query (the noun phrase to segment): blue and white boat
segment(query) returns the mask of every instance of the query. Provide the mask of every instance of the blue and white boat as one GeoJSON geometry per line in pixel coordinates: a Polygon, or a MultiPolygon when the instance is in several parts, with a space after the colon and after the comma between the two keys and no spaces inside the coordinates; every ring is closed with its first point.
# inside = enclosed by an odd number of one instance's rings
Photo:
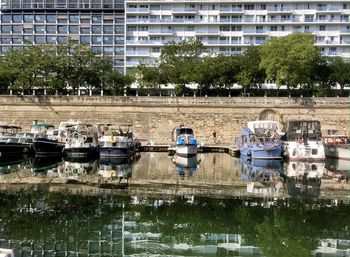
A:
{"type": "Polygon", "coordinates": [[[123,157],[121,158],[128,157],[134,155],[140,145],[139,141],[134,139],[132,130],[133,126],[132,124],[99,124],[98,129],[100,149],[100,156],[103,157],[123,157]]]}
{"type": "Polygon", "coordinates": [[[236,143],[241,155],[251,159],[282,159],[282,144],[280,140],[280,132],[278,122],[267,120],[263,120],[261,121],[256,121],[248,122],[247,127],[242,130],[241,137],[236,139],[236,143]]]}
{"type": "Polygon", "coordinates": [[[197,141],[191,128],[181,127],[180,128],[176,128],[175,133],[176,143],[175,147],[176,151],[177,156],[192,156],[197,154],[197,141]]]}

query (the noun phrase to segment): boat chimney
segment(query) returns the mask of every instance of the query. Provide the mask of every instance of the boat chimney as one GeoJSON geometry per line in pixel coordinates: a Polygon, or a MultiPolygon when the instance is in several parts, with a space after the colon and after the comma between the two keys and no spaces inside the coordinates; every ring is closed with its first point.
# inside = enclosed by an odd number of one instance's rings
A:
{"type": "Polygon", "coordinates": [[[33,120],[32,123],[32,125],[34,125],[38,124],[38,120],[33,120]]]}

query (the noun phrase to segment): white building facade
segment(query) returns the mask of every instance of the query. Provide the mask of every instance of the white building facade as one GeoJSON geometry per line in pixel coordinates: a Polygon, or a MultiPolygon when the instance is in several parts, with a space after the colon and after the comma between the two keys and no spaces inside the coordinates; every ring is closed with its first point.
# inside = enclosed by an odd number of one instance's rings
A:
{"type": "Polygon", "coordinates": [[[153,64],[160,54],[163,45],[169,41],[177,42],[195,38],[201,40],[204,45],[215,53],[228,55],[233,54],[240,54],[252,45],[260,45],[272,37],[284,36],[296,32],[305,32],[312,33],[315,37],[315,43],[319,48],[322,55],[350,58],[350,2],[342,0],[322,1],[303,1],[297,0],[293,1],[251,0],[242,1],[208,0],[201,1],[191,0],[180,1],[176,0],[125,0],[125,23],[126,29],[125,48],[125,62],[127,70],[141,63],[153,64]]]}

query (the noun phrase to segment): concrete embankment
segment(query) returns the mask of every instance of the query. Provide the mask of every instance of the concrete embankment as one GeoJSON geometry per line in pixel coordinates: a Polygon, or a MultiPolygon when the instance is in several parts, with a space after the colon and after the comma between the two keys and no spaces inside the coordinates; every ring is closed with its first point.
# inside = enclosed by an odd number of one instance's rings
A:
{"type": "Polygon", "coordinates": [[[33,120],[50,123],[58,126],[60,121],[77,120],[94,124],[101,123],[130,122],[134,124],[135,136],[149,142],[153,142],[157,144],[169,144],[172,140],[172,131],[180,124],[192,127],[200,142],[208,144],[213,143],[212,133],[215,129],[217,141],[221,144],[231,145],[235,137],[239,135],[241,130],[249,120],[268,119],[277,120],[284,123],[292,119],[316,119],[321,121],[323,130],[332,129],[339,129],[349,134],[350,128],[350,98],[272,98],[268,97],[228,98],[212,97],[214,98],[172,97],[112,97],[90,96],[0,96],[1,123],[6,124],[20,125],[24,128],[28,128],[33,120]]]}

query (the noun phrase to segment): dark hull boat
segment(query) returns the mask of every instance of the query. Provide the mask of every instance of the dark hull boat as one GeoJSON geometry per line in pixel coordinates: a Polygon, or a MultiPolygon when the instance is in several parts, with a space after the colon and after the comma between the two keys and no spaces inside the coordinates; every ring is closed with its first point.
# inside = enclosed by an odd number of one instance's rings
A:
{"type": "Polygon", "coordinates": [[[100,156],[103,157],[128,157],[133,155],[134,153],[135,155],[135,149],[133,148],[114,147],[113,147],[101,147],[100,150],[100,156]]]}
{"type": "Polygon", "coordinates": [[[97,158],[99,155],[99,149],[96,147],[77,147],[73,148],[64,148],[63,150],[63,154],[65,157],[78,158],[97,158]]]}
{"type": "Polygon", "coordinates": [[[0,142],[0,156],[13,155],[31,154],[32,152],[31,143],[22,143],[10,141],[11,142],[0,142]]]}
{"type": "Polygon", "coordinates": [[[36,154],[36,156],[58,156],[62,155],[65,144],[57,141],[58,140],[52,140],[44,138],[37,138],[39,139],[35,139],[33,143],[33,148],[36,154]]]}

